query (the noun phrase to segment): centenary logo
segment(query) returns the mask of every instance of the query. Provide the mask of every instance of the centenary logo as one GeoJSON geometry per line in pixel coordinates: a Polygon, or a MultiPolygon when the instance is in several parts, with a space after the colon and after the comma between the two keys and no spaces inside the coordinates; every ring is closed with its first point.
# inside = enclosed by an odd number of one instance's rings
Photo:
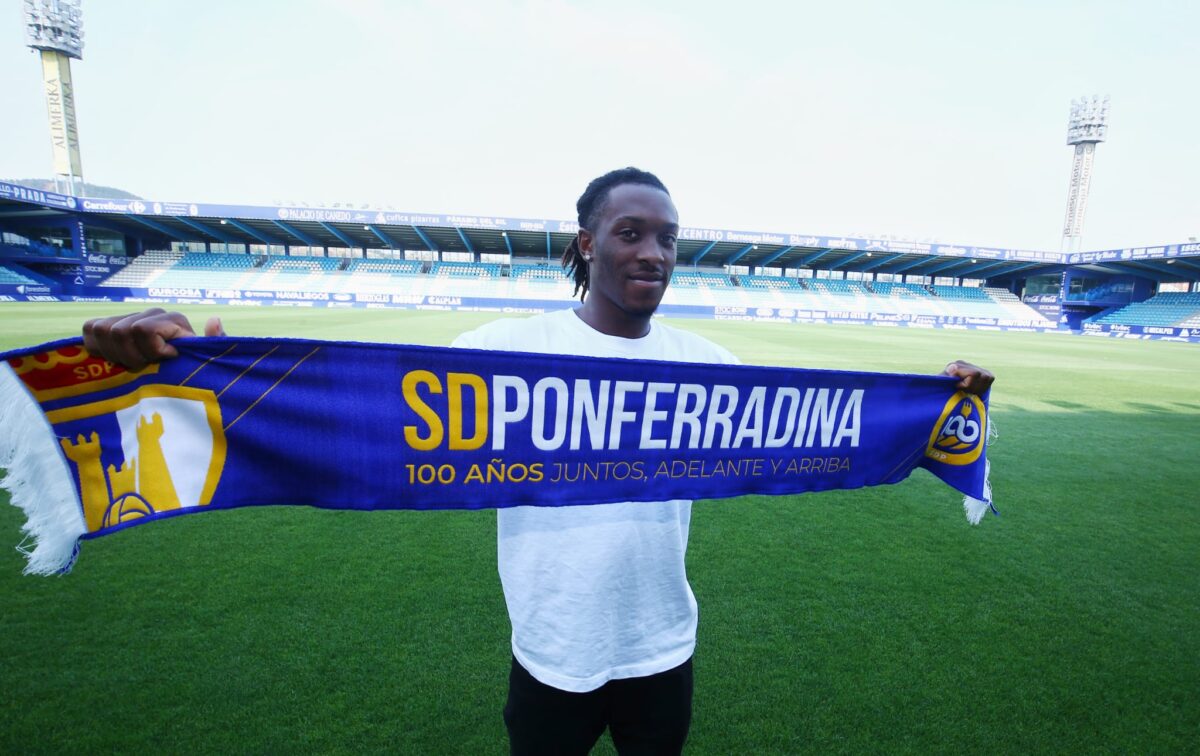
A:
{"type": "Polygon", "coordinates": [[[925,454],[931,458],[952,465],[967,465],[976,461],[983,452],[987,426],[987,410],[979,397],[958,391],[948,400],[937,423],[932,430],[925,454]]]}

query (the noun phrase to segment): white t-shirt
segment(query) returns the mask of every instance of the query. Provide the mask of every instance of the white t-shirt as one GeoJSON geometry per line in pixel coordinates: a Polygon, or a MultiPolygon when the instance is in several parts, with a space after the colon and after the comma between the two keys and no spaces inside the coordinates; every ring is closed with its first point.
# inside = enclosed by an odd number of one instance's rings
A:
{"type": "MultiPolygon", "coordinates": [[[[512,627],[512,649],[517,661],[539,681],[562,690],[580,692],[592,691],[610,680],[652,675],[680,665],[694,653],[698,607],[685,575],[685,556],[691,512],[691,501],[677,501],[553,507],[522,506],[498,509],[498,566],[512,627]]],[[[643,338],[629,339],[601,334],[582,321],[571,309],[527,318],[495,321],[457,338],[453,347],[726,364],[737,364],[737,359],[727,350],[699,336],[652,321],[650,332],[643,338]]]]}

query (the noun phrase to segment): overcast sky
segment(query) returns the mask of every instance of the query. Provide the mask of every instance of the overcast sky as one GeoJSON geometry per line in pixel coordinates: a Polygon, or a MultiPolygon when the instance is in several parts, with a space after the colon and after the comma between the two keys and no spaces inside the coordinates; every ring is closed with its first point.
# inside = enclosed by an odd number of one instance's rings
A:
{"type": "MultiPolygon", "coordinates": [[[[1184,241],[1200,234],[1200,2],[979,2],[975,0],[888,2],[567,2],[412,2],[373,0],[83,0],[85,49],[73,66],[85,178],[154,199],[249,204],[354,202],[388,205],[407,211],[569,219],[588,179],[629,163],[656,172],[672,191],[684,225],[786,233],[896,236],[980,245],[1058,250],[1072,155],[1064,140],[1070,101],[1086,94],[1111,95],[1109,138],[1097,151],[1083,247],[1095,249],[1184,241]]],[[[51,153],[37,57],[25,47],[20,0],[0,0],[0,178],[50,177],[51,153]]]]}

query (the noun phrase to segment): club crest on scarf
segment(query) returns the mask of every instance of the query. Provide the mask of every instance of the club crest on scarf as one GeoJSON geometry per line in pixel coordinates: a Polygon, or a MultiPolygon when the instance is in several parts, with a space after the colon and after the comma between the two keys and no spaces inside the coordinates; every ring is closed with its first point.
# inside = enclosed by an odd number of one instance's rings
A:
{"type": "Polygon", "coordinates": [[[62,450],[74,469],[89,533],[168,511],[210,504],[224,466],[226,446],[219,405],[213,391],[177,386],[149,385],[119,397],[49,412],[47,418],[57,431],[62,450]]]}
{"type": "Polygon", "coordinates": [[[948,400],[937,423],[933,428],[925,454],[932,459],[954,466],[968,465],[977,460],[983,452],[986,435],[987,411],[983,402],[978,396],[959,391],[948,400]]]}

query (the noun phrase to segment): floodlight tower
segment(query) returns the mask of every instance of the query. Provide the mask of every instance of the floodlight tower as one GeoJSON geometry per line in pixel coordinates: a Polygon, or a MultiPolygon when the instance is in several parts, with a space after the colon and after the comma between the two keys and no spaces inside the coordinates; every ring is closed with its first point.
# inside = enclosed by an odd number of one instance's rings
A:
{"type": "Polygon", "coordinates": [[[1079,251],[1089,190],[1096,145],[1106,139],[1109,98],[1094,97],[1072,101],[1068,126],[1067,144],[1075,147],[1066,214],[1060,251],[1079,251]]]}
{"type": "Polygon", "coordinates": [[[76,113],[70,67],[70,58],[81,59],[83,37],[80,0],[24,0],[24,9],[27,43],[30,48],[40,51],[53,151],[56,190],[74,194],[76,185],[83,183],[76,113]]]}

